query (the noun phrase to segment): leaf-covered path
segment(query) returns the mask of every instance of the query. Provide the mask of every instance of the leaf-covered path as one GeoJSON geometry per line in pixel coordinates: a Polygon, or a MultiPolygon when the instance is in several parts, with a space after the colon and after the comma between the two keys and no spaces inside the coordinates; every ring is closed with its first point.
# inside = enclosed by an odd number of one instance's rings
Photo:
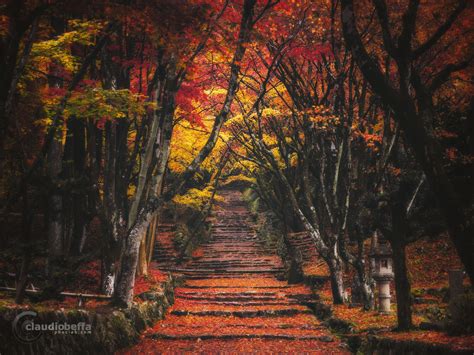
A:
{"type": "MultiPolygon", "coordinates": [[[[175,270],[186,275],[186,282],[184,286],[176,289],[176,300],[163,321],[159,322],[152,328],[145,332],[140,343],[128,351],[132,353],[193,352],[238,352],[345,353],[344,346],[320,323],[307,306],[311,299],[311,290],[303,285],[290,285],[285,281],[278,280],[276,276],[282,272],[282,263],[274,251],[265,249],[256,236],[250,220],[250,214],[237,191],[221,191],[224,200],[214,210],[214,221],[210,238],[200,246],[199,257],[194,258],[183,267],[175,270]]],[[[171,265],[167,263],[162,265],[168,269],[171,265]]]]}

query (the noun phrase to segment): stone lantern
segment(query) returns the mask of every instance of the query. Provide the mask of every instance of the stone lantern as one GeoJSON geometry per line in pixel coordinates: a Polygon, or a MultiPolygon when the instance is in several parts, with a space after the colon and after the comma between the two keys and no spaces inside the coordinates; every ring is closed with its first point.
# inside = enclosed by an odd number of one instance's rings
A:
{"type": "Polygon", "coordinates": [[[379,312],[385,314],[389,314],[391,311],[390,307],[391,303],[390,287],[390,283],[394,278],[392,262],[392,253],[389,245],[385,240],[381,240],[373,245],[370,256],[373,260],[375,268],[374,270],[373,277],[377,284],[378,290],[379,307],[379,312]]]}

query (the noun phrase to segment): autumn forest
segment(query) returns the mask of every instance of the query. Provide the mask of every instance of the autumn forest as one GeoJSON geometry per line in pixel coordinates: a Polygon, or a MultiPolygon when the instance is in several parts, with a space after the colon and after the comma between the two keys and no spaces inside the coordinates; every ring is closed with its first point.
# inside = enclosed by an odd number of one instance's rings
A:
{"type": "Polygon", "coordinates": [[[0,0],[0,352],[12,354],[260,353],[469,354],[474,353],[474,212],[474,70],[474,2],[464,0],[0,0]]]}

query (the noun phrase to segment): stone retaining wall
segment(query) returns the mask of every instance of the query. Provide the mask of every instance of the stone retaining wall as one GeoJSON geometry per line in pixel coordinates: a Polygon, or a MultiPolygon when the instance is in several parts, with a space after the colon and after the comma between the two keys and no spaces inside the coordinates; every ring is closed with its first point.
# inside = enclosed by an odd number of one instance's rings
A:
{"type": "Polygon", "coordinates": [[[22,308],[12,309],[6,308],[0,309],[0,354],[92,354],[112,354],[119,349],[129,346],[137,342],[141,332],[163,317],[167,308],[174,302],[174,288],[181,280],[171,277],[163,283],[161,291],[148,292],[140,295],[144,302],[135,303],[130,309],[121,309],[109,307],[99,308],[92,310],[83,309],[67,310],[49,310],[45,311],[33,308],[26,309],[22,308]],[[49,324],[53,322],[72,324],[83,322],[91,325],[91,334],[52,334],[48,332],[43,333],[40,338],[29,344],[23,344],[17,340],[13,333],[12,323],[17,315],[26,310],[34,311],[38,314],[34,321],[38,324],[49,324]]]}
{"type": "Polygon", "coordinates": [[[436,355],[453,354],[457,355],[466,354],[472,354],[472,351],[457,351],[446,345],[436,344],[411,340],[397,340],[379,336],[369,335],[362,338],[360,342],[360,346],[356,352],[370,355],[374,354],[401,355],[436,355]]]}

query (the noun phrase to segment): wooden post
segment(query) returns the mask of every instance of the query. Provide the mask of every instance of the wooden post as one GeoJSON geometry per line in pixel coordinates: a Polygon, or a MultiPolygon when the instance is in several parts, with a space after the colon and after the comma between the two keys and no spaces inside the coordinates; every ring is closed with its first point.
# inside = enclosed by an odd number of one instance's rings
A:
{"type": "Polygon", "coordinates": [[[448,272],[449,286],[449,296],[450,294],[449,303],[449,310],[451,314],[452,315],[455,310],[455,299],[463,293],[463,271],[461,270],[451,270],[448,272]]]}
{"type": "Polygon", "coordinates": [[[154,219],[151,224],[151,232],[147,247],[147,261],[149,264],[152,260],[154,251],[154,247],[156,238],[157,228],[159,218],[158,214],[154,219]]]}

